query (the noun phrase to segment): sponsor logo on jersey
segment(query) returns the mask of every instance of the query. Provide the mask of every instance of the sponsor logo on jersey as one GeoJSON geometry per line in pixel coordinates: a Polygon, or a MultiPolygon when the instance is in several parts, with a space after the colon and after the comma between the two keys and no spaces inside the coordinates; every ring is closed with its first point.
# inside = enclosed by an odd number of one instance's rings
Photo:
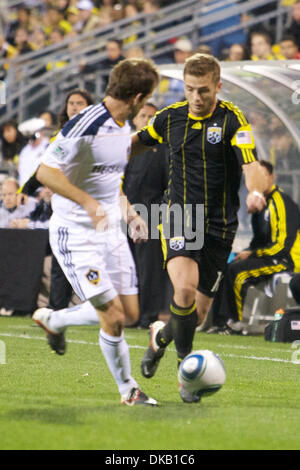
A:
{"type": "Polygon", "coordinates": [[[208,127],[207,132],[207,141],[212,144],[216,144],[220,142],[221,142],[222,136],[222,128],[220,127],[208,127]]]}
{"type": "Polygon", "coordinates": [[[182,236],[178,237],[175,237],[171,238],[169,244],[170,244],[170,248],[176,251],[178,251],[184,248],[185,242],[185,238],[182,236]]]}
{"type": "Polygon", "coordinates": [[[88,274],[87,272],[86,276],[89,282],[95,285],[98,285],[100,281],[100,275],[98,270],[94,269],[89,269],[88,274]]]}
{"type": "Polygon", "coordinates": [[[123,172],[123,167],[120,165],[94,165],[93,168],[92,173],[109,174],[114,173],[118,173],[123,172]]]}

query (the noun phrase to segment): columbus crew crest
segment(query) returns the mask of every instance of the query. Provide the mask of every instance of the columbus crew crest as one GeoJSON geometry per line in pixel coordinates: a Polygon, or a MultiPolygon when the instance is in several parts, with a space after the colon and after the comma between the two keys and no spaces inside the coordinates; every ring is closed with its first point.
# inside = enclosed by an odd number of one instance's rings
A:
{"type": "Polygon", "coordinates": [[[222,128],[220,127],[209,127],[207,130],[207,141],[212,144],[216,144],[220,142],[221,142],[222,136],[222,128]]]}
{"type": "Polygon", "coordinates": [[[86,275],[87,278],[89,282],[97,286],[100,281],[100,276],[99,271],[94,269],[90,269],[86,275]]]}
{"type": "Polygon", "coordinates": [[[170,239],[170,248],[176,251],[178,251],[184,248],[185,240],[183,236],[179,236],[181,237],[174,237],[170,239]]]}

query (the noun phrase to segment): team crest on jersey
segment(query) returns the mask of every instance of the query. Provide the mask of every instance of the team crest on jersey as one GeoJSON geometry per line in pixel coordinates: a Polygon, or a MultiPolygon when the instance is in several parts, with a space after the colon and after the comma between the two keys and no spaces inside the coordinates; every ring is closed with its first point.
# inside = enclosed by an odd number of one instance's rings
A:
{"type": "Polygon", "coordinates": [[[93,269],[89,269],[88,274],[87,272],[86,276],[89,282],[95,285],[98,285],[100,281],[100,275],[98,270],[93,269]]]}
{"type": "Polygon", "coordinates": [[[208,127],[207,132],[207,141],[212,144],[216,144],[220,142],[221,142],[222,136],[222,128],[220,127],[208,127]]]}
{"type": "Polygon", "coordinates": [[[169,244],[170,244],[170,248],[176,251],[178,251],[184,248],[185,242],[185,240],[183,236],[178,236],[180,237],[175,237],[171,238],[169,244]]]}

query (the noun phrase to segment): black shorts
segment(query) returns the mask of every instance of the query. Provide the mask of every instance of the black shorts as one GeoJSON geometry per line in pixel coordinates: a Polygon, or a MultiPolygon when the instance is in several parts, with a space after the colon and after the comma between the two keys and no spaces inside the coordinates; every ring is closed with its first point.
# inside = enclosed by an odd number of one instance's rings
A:
{"type": "Polygon", "coordinates": [[[199,270],[199,283],[198,290],[202,293],[209,297],[213,297],[217,291],[221,280],[223,276],[232,247],[232,241],[228,240],[218,239],[208,234],[205,234],[202,248],[198,250],[188,249],[186,247],[186,241],[183,236],[175,237],[168,239],[164,238],[162,229],[161,231],[161,241],[164,260],[164,266],[166,267],[168,261],[174,257],[183,256],[193,259],[197,262],[199,270]]]}

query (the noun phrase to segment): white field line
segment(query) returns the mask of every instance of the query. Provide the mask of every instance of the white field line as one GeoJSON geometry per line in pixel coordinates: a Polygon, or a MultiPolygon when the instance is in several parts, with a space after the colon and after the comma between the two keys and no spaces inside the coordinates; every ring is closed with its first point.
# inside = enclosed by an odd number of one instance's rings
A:
{"type": "MultiPolygon", "coordinates": [[[[220,356],[235,358],[242,359],[247,359],[261,361],[279,362],[284,363],[289,363],[294,364],[293,361],[285,359],[268,357],[266,356],[262,357],[251,355],[243,355],[222,353],[220,356]]],[[[24,334],[0,333],[0,337],[7,337],[23,339],[32,340],[39,340],[46,341],[46,337],[42,337],[34,336],[34,337],[24,334]]],[[[82,340],[73,340],[69,339],[65,341],[68,343],[90,345],[99,346],[99,342],[90,342],[82,340]]],[[[134,349],[140,349],[144,350],[148,347],[137,345],[129,345],[129,348],[134,349]]],[[[174,348],[168,348],[168,351],[176,352],[174,348]]],[[[228,347],[234,348],[234,346],[224,345],[228,347]]],[[[219,347],[224,347],[220,343],[219,347]]],[[[283,352],[291,352],[286,350],[283,352]]]]}

